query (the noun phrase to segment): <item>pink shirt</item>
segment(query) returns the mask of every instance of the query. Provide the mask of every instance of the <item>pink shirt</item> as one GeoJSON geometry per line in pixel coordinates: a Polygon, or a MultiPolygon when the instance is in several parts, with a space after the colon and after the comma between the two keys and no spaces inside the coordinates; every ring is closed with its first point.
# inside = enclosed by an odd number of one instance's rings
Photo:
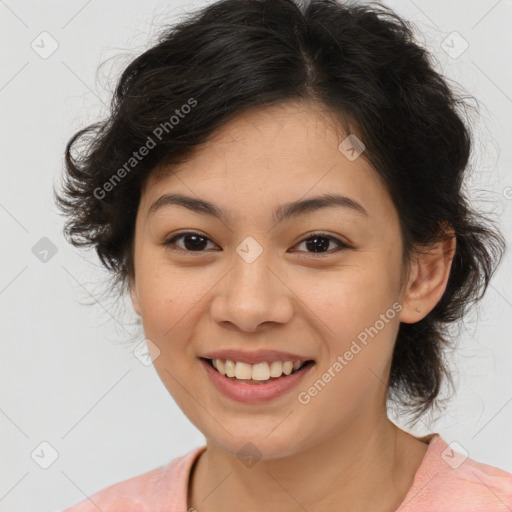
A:
{"type": "MultiPolygon", "coordinates": [[[[453,450],[436,432],[420,439],[430,445],[415,475],[412,485],[396,512],[512,512],[512,474],[498,468],[478,462],[453,450]]],[[[168,464],[105,488],[62,512],[115,512],[187,512],[187,496],[189,475],[193,463],[207,447],[202,446],[172,460],[168,464]]]]}

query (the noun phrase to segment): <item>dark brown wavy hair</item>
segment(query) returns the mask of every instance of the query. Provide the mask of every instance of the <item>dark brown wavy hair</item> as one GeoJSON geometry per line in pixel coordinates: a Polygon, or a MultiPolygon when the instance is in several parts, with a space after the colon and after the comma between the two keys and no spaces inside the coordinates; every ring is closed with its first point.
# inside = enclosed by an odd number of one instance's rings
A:
{"type": "Polygon", "coordinates": [[[189,15],[185,20],[163,29],[154,45],[131,62],[118,80],[107,118],[76,133],[67,143],[62,191],[54,192],[59,209],[66,215],[65,236],[72,245],[94,247],[102,263],[111,273],[113,286],[123,295],[129,288],[129,277],[134,274],[133,248],[135,219],[142,190],[150,174],[161,164],[181,162],[222,125],[245,110],[293,101],[311,101],[333,113],[347,133],[355,133],[367,147],[363,154],[387,184],[388,191],[398,210],[406,257],[416,248],[428,246],[444,237],[441,227],[447,223],[455,230],[457,245],[445,293],[432,311],[416,324],[400,324],[390,370],[388,397],[412,410],[417,418],[436,404],[444,377],[450,377],[443,354],[451,339],[447,327],[464,316],[468,306],[481,299],[506,248],[503,236],[489,217],[471,208],[463,190],[473,138],[465,118],[471,96],[459,96],[435,68],[431,55],[414,40],[413,26],[381,3],[342,3],[331,0],[222,0],[189,15]],[[144,146],[152,146],[145,156],[135,159],[133,152],[144,146]]]}

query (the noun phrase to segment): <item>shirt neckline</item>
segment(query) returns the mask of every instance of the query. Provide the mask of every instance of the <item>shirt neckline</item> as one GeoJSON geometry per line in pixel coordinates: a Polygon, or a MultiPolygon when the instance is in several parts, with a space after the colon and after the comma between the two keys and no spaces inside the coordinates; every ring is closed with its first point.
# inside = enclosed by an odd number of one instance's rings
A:
{"type": "Polygon", "coordinates": [[[438,456],[446,443],[441,437],[439,433],[432,433],[424,436],[413,436],[418,440],[428,445],[428,447],[414,476],[413,481],[408,491],[396,510],[398,512],[406,505],[412,501],[430,479],[429,476],[429,468],[432,466],[431,461],[438,456]]]}
{"type": "MultiPolygon", "coordinates": [[[[396,511],[397,512],[417,495],[423,486],[423,482],[428,478],[428,471],[429,461],[442,449],[444,444],[446,444],[438,433],[432,433],[421,437],[414,436],[416,439],[428,445],[428,447],[414,476],[413,481],[406,495],[400,503],[396,511]]],[[[203,445],[190,452],[188,456],[188,463],[186,467],[184,487],[181,495],[184,496],[184,502],[180,505],[184,510],[188,510],[188,495],[192,472],[199,458],[207,450],[207,445],[203,445]]]]}

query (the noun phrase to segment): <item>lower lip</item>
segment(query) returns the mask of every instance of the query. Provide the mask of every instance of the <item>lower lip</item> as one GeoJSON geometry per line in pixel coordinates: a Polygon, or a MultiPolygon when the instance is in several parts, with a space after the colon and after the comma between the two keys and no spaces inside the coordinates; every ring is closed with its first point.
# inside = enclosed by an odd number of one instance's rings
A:
{"type": "Polygon", "coordinates": [[[251,384],[232,380],[222,375],[216,370],[204,359],[199,359],[215,387],[225,395],[230,398],[238,401],[252,404],[265,402],[273,399],[285,393],[297,385],[304,375],[315,365],[310,363],[302,369],[289,375],[270,380],[267,384],[251,384]]]}

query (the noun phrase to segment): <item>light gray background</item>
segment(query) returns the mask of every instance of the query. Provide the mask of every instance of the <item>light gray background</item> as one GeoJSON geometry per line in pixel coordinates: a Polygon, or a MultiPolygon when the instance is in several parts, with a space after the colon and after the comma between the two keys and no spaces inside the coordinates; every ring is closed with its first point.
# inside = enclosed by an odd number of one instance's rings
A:
{"type": "MultiPolygon", "coordinates": [[[[1,435],[0,511],[53,511],[72,505],[104,487],[161,465],[205,442],[200,432],[185,418],[163,386],[153,368],[142,365],[123,341],[136,328],[128,301],[125,308],[100,297],[107,276],[93,252],[74,249],[62,238],[63,219],[58,215],[52,199],[52,185],[60,180],[64,147],[72,133],[104,115],[116,77],[132,58],[145,50],[161,23],[174,23],[188,9],[207,4],[203,2],[85,0],[36,2],[8,0],[0,2],[1,71],[0,84],[1,119],[0,212],[2,261],[0,280],[1,334],[1,435]],[[44,256],[38,249],[44,236],[54,243],[57,253],[44,256]],[[43,442],[48,442],[59,456],[47,470],[34,461],[50,460],[51,450],[43,442]],[[39,53],[51,50],[52,38],[59,44],[55,52],[43,59],[39,53]]],[[[432,51],[442,72],[465,87],[481,103],[481,117],[475,124],[476,143],[472,166],[475,170],[470,182],[474,203],[494,212],[511,244],[512,222],[512,73],[510,65],[512,61],[512,2],[508,0],[452,1],[401,0],[384,2],[415,23],[421,32],[420,41],[432,51]],[[465,42],[452,32],[457,31],[470,46],[455,59],[444,51],[459,52],[465,42]]],[[[509,320],[512,314],[512,256],[508,252],[480,308],[469,316],[453,364],[458,393],[443,416],[429,426],[427,418],[411,431],[418,435],[438,431],[448,443],[455,441],[474,459],[512,471],[512,347],[509,320]]]]}

